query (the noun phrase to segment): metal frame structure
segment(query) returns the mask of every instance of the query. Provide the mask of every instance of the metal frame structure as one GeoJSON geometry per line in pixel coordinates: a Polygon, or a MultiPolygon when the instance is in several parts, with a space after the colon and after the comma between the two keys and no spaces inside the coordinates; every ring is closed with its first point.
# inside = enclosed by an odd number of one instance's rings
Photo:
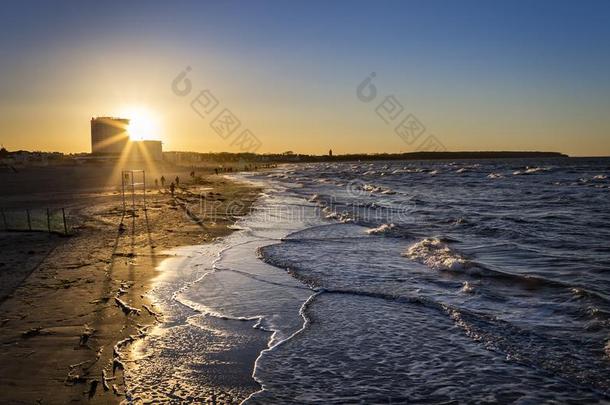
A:
{"type": "Polygon", "coordinates": [[[144,170],[123,170],[121,173],[121,192],[122,196],[123,212],[125,212],[126,208],[126,195],[125,197],[126,186],[130,187],[131,191],[132,209],[135,214],[136,208],[135,196],[136,192],[136,187],[141,187],[143,191],[143,209],[146,210],[146,178],[144,170]],[[141,175],[141,182],[136,182],[135,179],[136,174],[141,175]]]}

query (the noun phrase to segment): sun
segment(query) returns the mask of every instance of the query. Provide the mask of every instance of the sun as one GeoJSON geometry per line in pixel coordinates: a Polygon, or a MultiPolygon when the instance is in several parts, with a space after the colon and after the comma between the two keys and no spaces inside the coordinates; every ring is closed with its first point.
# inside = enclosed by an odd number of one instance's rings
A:
{"type": "Polygon", "coordinates": [[[128,128],[128,133],[131,140],[159,140],[159,125],[155,115],[148,109],[141,107],[132,107],[127,109],[126,109],[123,115],[130,120],[128,128]]]}

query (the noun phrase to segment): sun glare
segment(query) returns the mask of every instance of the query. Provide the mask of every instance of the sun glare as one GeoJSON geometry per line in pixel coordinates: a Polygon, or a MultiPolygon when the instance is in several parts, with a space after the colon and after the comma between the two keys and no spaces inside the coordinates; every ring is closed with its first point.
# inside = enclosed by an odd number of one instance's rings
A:
{"type": "Polygon", "coordinates": [[[130,120],[128,131],[130,139],[134,140],[159,140],[159,128],[158,121],[153,113],[146,109],[142,108],[129,108],[123,115],[130,120]]]}

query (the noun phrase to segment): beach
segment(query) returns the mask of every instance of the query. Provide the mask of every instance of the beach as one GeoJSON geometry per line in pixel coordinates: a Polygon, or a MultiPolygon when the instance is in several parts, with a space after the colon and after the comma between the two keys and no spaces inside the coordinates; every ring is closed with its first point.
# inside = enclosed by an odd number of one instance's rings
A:
{"type": "Polygon", "coordinates": [[[146,210],[124,210],[117,189],[87,190],[70,209],[74,236],[3,232],[0,244],[7,250],[2,268],[19,268],[3,285],[19,285],[16,289],[2,288],[5,298],[0,307],[0,359],[5,365],[0,375],[3,400],[13,403],[59,403],[88,401],[92,403],[198,403],[251,404],[465,402],[606,403],[609,397],[608,346],[607,249],[598,244],[609,236],[606,229],[591,230],[590,223],[607,221],[608,159],[553,159],[322,163],[284,165],[264,171],[235,173],[230,176],[185,174],[174,199],[165,188],[149,190],[146,210]],[[588,216],[575,215],[585,205],[588,216]]]}
{"type": "MultiPolygon", "coordinates": [[[[38,232],[1,232],[0,238],[3,254],[1,267],[0,346],[0,388],[3,403],[60,403],[89,401],[93,403],[118,403],[125,399],[123,369],[129,366],[129,346],[148,332],[163,316],[147,296],[160,263],[170,255],[169,249],[180,246],[204,244],[231,233],[229,226],[256,200],[258,189],[214,175],[190,176],[190,169],[169,166],[162,169],[168,180],[180,176],[182,180],[174,199],[168,189],[149,184],[145,210],[141,194],[136,196],[136,211],[129,205],[124,212],[116,170],[106,167],[29,169],[17,174],[3,174],[3,204],[10,209],[21,208],[66,207],[70,211],[71,236],[38,232]],[[214,205],[217,213],[227,213],[226,206],[239,201],[239,210],[231,209],[228,215],[215,215],[213,219],[199,217],[197,210],[203,200],[214,205]],[[53,181],[40,181],[46,176],[53,181]]],[[[150,172],[150,183],[162,173],[150,172]]]]}
{"type": "Polygon", "coordinates": [[[145,402],[279,404],[328,403],[606,403],[608,399],[608,346],[607,249],[599,245],[607,236],[607,229],[591,228],[590,223],[607,221],[608,159],[530,159],[394,162],[359,162],[285,165],[268,172],[238,174],[238,178],[253,182],[263,189],[250,214],[237,220],[235,232],[211,244],[179,248],[175,257],[165,262],[152,296],[166,315],[165,321],[134,346],[132,365],[127,368],[128,398],[145,402]],[[247,381],[248,369],[257,385],[236,387],[235,381],[247,381]],[[574,215],[586,206],[588,216],[574,215]]]}

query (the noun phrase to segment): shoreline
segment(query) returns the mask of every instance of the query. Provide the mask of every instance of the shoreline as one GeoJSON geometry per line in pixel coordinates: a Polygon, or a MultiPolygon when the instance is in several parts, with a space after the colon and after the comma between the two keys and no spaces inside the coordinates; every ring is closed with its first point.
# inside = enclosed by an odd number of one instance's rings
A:
{"type": "MultiPolygon", "coordinates": [[[[156,287],[151,293],[153,301],[158,302],[167,318],[132,348],[130,362],[127,368],[129,400],[137,402],[240,403],[250,399],[255,401],[264,390],[263,379],[258,373],[259,364],[267,354],[306,330],[309,321],[304,312],[317,293],[281,269],[259,260],[257,253],[259,247],[269,245],[285,235],[301,229],[303,225],[278,230],[261,215],[268,203],[265,196],[257,200],[254,212],[237,223],[238,231],[213,244],[175,248],[171,257],[161,264],[163,271],[155,281],[156,287]],[[258,234],[259,226],[272,232],[274,236],[258,234]],[[286,307],[288,312],[274,316],[280,305],[286,307]],[[261,296],[267,295],[266,299],[261,302],[261,296]]],[[[266,187],[256,182],[258,187],[266,187]]]]}
{"type": "Polygon", "coordinates": [[[163,268],[152,281],[153,288],[147,295],[161,311],[164,320],[153,325],[149,333],[124,351],[126,360],[127,399],[137,403],[184,401],[198,403],[239,403],[262,388],[253,375],[255,362],[261,352],[267,348],[271,332],[256,328],[257,319],[238,319],[222,315],[198,307],[196,303],[183,299],[182,294],[214,272],[212,266],[227,237],[223,237],[216,242],[200,245],[176,247],[167,252],[168,256],[159,266],[163,268]]]}
{"type": "MultiPolygon", "coordinates": [[[[124,399],[123,371],[125,359],[120,352],[158,323],[160,315],[146,294],[152,289],[159,262],[168,257],[166,250],[181,246],[206,243],[234,232],[230,227],[241,213],[226,209],[237,200],[246,212],[258,196],[258,188],[218,176],[206,176],[179,188],[175,200],[162,190],[151,192],[146,211],[127,212],[123,219],[119,196],[105,192],[90,205],[78,208],[79,226],[78,235],[54,241],[46,241],[48,248],[25,252],[8,264],[12,267],[24,256],[46,255],[18,287],[0,302],[0,359],[5,365],[0,374],[0,386],[4,401],[51,403],[88,400],[92,403],[118,403],[124,399]],[[198,207],[200,186],[205,186],[204,200],[213,202],[218,211],[231,214],[216,217],[214,222],[196,217],[196,210],[188,210],[189,206],[198,207]]],[[[1,241],[8,245],[19,245],[14,233],[1,233],[1,241]]],[[[53,236],[36,234],[36,238],[53,240],[53,236]]]]}

